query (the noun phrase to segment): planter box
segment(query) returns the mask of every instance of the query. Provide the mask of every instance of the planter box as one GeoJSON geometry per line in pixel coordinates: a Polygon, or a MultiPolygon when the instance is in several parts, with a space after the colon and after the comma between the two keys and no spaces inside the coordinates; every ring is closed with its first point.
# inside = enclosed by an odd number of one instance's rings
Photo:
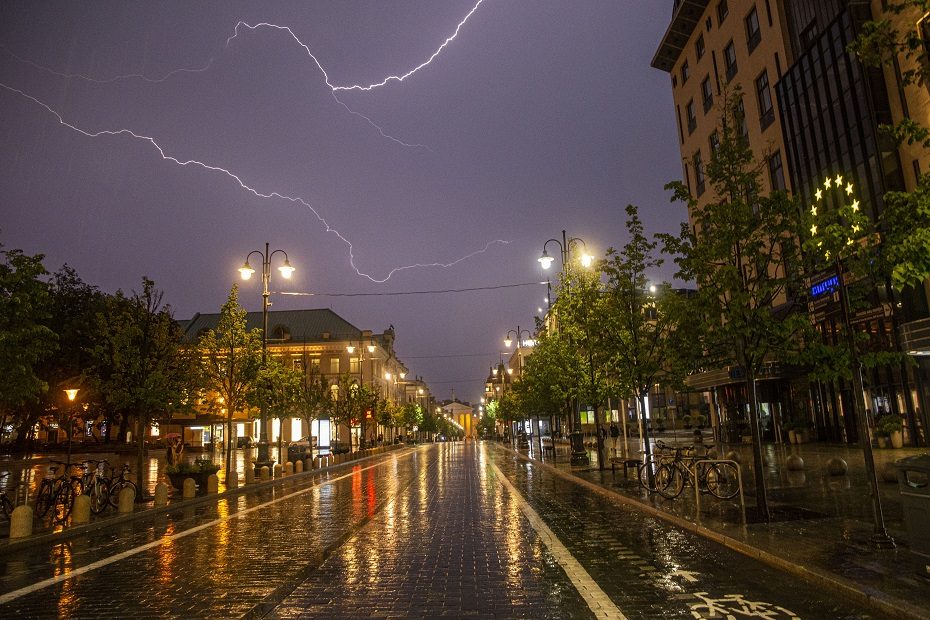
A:
{"type": "Polygon", "coordinates": [[[166,474],[171,482],[173,487],[180,491],[183,490],[184,479],[192,478],[197,486],[198,493],[206,493],[207,485],[207,480],[212,473],[184,473],[166,474]]]}

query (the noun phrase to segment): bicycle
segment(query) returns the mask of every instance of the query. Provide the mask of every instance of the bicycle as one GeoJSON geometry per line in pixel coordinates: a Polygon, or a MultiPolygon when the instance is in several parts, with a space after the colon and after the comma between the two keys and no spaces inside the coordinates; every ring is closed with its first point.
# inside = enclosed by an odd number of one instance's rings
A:
{"type": "Polygon", "coordinates": [[[720,499],[731,499],[739,493],[739,478],[738,471],[732,463],[701,460],[702,456],[697,455],[697,450],[691,447],[689,456],[682,457],[683,449],[677,449],[675,459],[661,466],[659,476],[668,483],[658,490],[665,497],[669,499],[678,497],[686,485],[697,486],[701,492],[708,492],[720,499]]]}
{"type": "Polygon", "coordinates": [[[35,511],[38,516],[43,517],[54,507],[56,520],[66,520],[71,512],[76,494],[76,486],[80,484],[80,479],[73,476],[69,476],[67,471],[56,477],[58,469],[56,465],[69,466],[64,462],[52,460],[45,477],[41,483],[35,501],[35,511]]]}
{"type": "Polygon", "coordinates": [[[89,459],[81,464],[84,473],[82,479],[83,488],[91,500],[91,511],[95,514],[100,514],[109,506],[110,486],[110,482],[105,476],[105,469],[108,462],[106,459],[102,460],[97,460],[89,459]],[[89,464],[93,464],[92,470],[89,464]]]}
{"type": "Polygon", "coordinates": [[[641,486],[651,493],[658,492],[660,487],[665,486],[670,482],[663,477],[660,480],[659,475],[663,465],[671,460],[676,448],[666,444],[660,440],[656,440],[653,454],[638,467],[637,472],[638,478],[641,486]]]}
{"type": "Polygon", "coordinates": [[[125,488],[132,488],[134,492],[134,497],[138,497],[138,489],[137,485],[126,477],[130,470],[129,464],[124,464],[118,477],[113,478],[110,482],[110,487],[109,502],[114,507],[118,507],[119,497],[120,492],[125,488]]]}
{"type": "MultiPolygon", "coordinates": [[[[5,487],[0,492],[0,511],[7,520],[9,520],[15,507],[14,503],[9,496],[5,487]]],[[[0,479],[5,479],[9,477],[10,473],[5,471],[3,474],[0,474],[0,479]]]]}

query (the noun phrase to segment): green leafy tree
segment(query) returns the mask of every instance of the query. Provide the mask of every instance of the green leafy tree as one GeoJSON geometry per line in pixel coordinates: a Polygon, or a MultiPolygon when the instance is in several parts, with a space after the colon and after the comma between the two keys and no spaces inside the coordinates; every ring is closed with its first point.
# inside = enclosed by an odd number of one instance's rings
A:
{"type": "Polygon", "coordinates": [[[238,304],[238,287],[234,284],[221,310],[217,328],[208,331],[199,339],[198,348],[202,362],[204,386],[222,398],[222,405],[210,399],[207,404],[211,409],[226,408],[226,472],[230,471],[231,462],[233,418],[236,412],[247,408],[251,393],[255,388],[261,367],[262,338],[260,330],[248,330],[246,324],[246,311],[238,304]]]}
{"type": "MultiPolygon", "coordinates": [[[[326,378],[311,364],[307,373],[300,373],[300,380],[296,396],[296,415],[302,419],[308,429],[312,428],[313,421],[319,419],[328,409],[331,397],[331,393],[326,378]]],[[[305,359],[304,368],[309,367],[305,359]]]]}
{"type": "Polygon", "coordinates": [[[665,251],[676,257],[679,279],[696,283],[698,290],[692,301],[704,320],[699,332],[696,325],[691,326],[710,363],[718,366],[733,365],[742,369],[748,400],[749,424],[752,437],[757,507],[763,519],[769,519],[759,423],[759,409],[756,381],[767,361],[779,358],[797,345],[797,336],[810,325],[807,315],[791,305],[802,298],[800,239],[798,207],[783,191],[764,196],[759,190],[763,164],[757,163],[740,130],[739,89],[725,97],[720,126],[721,142],[705,171],[715,196],[700,207],[682,183],[671,183],[675,198],[688,202],[694,228],[683,225],[679,236],[664,235],[665,251]]]}
{"type": "Polygon", "coordinates": [[[170,307],[162,303],[163,293],[155,288],[154,282],[144,277],[142,291],[126,296],[121,290],[107,299],[103,311],[97,316],[99,340],[92,353],[92,364],[85,375],[86,379],[113,409],[124,413],[134,424],[134,441],[136,445],[136,471],[140,489],[146,488],[145,445],[146,432],[154,419],[168,414],[173,409],[181,406],[194,384],[197,366],[195,359],[182,345],[182,331],[171,315],[170,307]]]}
{"type": "Polygon", "coordinates": [[[255,388],[250,395],[249,401],[253,406],[258,407],[264,402],[268,416],[279,420],[279,460],[284,461],[281,452],[281,440],[283,436],[284,420],[293,417],[300,417],[300,398],[303,379],[303,373],[285,365],[282,361],[274,357],[267,357],[264,365],[260,369],[255,384],[255,388]]]}
{"type": "Polygon", "coordinates": [[[4,250],[0,262],[0,410],[4,418],[17,416],[19,424],[19,436],[23,442],[36,417],[28,412],[30,405],[34,408],[49,391],[49,383],[37,373],[39,365],[50,358],[58,349],[58,338],[45,322],[51,317],[49,310],[50,294],[42,255],[28,256],[20,250],[4,250]]]}

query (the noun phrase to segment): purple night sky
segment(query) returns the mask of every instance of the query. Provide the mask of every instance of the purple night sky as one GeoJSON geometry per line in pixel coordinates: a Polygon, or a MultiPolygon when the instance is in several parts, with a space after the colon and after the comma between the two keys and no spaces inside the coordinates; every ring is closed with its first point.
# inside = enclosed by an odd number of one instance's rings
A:
{"type": "MultiPolygon", "coordinates": [[[[536,260],[545,241],[562,233],[583,238],[595,255],[624,242],[624,206],[637,203],[649,232],[675,232],[685,216],[684,206],[671,204],[662,184],[682,176],[668,75],[648,66],[672,13],[671,0],[485,0],[432,62],[408,78],[367,91],[332,91],[313,59],[285,29],[244,28],[227,44],[239,21],[287,26],[314,54],[333,85],[371,84],[407,72],[429,59],[478,0],[433,0],[245,3],[135,2],[44,2],[5,0],[0,6],[0,243],[44,255],[50,272],[69,262],[84,280],[107,291],[138,289],[143,275],[153,278],[179,319],[219,310],[246,254],[265,245],[286,250],[297,270],[291,283],[272,276],[272,290],[326,293],[380,293],[501,286],[545,280],[536,260]],[[90,137],[61,124],[43,104],[84,133],[124,130],[152,138],[167,156],[227,170],[261,195],[276,193],[306,201],[337,233],[329,231],[309,207],[291,200],[258,197],[222,171],[164,160],[152,142],[125,134],[90,137]],[[398,266],[456,263],[394,271],[398,266]]],[[[508,329],[531,328],[546,286],[526,286],[466,293],[400,296],[304,297],[272,295],[273,309],[329,307],[362,330],[396,326],[398,355],[415,375],[423,375],[436,397],[476,401],[508,329]]],[[[250,311],[261,308],[260,282],[242,285],[239,301],[250,311]]]]}

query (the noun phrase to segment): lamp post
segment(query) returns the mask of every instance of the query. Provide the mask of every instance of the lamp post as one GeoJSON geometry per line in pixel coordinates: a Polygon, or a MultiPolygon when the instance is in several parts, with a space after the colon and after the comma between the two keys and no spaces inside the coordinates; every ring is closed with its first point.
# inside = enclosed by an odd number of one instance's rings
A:
{"type": "Polygon", "coordinates": [[[63,389],[66,394],[69,401],[68,430],[68,444],[65,475],[69,475],[70,469],[70,461],[72,452],[74,412],[73,408],[74,402],[79,391],[79,388],[63,389]]]}
{"type": "MultiPolygon", "coordinates": [[[[265,243],[265,251],[254,250],[248,254],[243,266],[238,269],[243,280],[249,280],[255,271],[249,264],[249,259],[254,253],[262,258],[262,309],[263,317],[262,340],[262,367],[265,367],[267,356],[268,328],[268,313],[270,292],[269,287],[271,275],[271,260],[274,255],[281,253],[284,257],[284,262],[278,269],[282,277],[289,280],[295,268],[290,265],[287,254],[284,250],[279,250],[270,251],[268,242],[265,243]]],[[[266,404],[263,398],[260,404],[260,412],[261,426],[258,450],[258,466],[269,463],[268,421],[266,404]]]]}
{"type": "MultiPolygon", "coordinates": [[[[593,262],[593,257],[587,251],[586,243],[580,238],[568,238],[564,229],[561,241],[552,237],[544,243],[542,254],[537,260],[546,271],[555,259],[547,251],[548,243],[555,243],[559,248],[563,273],[566,265],[570,263],[572,248],[579,243],[585,249],[579,260],[584,268],[589,268],[593,262]]],[[[577,418],[574,422],[574,429],[570,432],[571,456],[571,465],[588,465],[590,461],[584,447],[583,434],[580,427],[580,402],[579,404],[577,418]]],[[[547,289],[547,301],[551,310],[551,290],[547,289]]],[[[556,326],[558,320],[556,317],[556,326]]]]}
{"type": "Polygon", "coordinates": [[[836,291],[840,301],[843,332],[849,352],[853,393],[852,404],[860,447],[863,453],[866,478],[869,485],[873,515],[873,533],[869,541],[875,548],[886,549],[895,548],[894,539],[886,532],[867,419],[861,360],[852,323],[848,289],[843,259],[861,250],[860,241],[867,233],[871,220],[860,211],[860,203],[854,196],[854,187],[852,181],[843,186],[844,180],[841,174],[834,178],[827,178],[822,189],[818,187],[815,193],[816,201],[810,208],[811,222],[811,246],[814,252],[823,257],[833,269],[835,281],[826,286],[836,291]],[[829,211],[821,201],[832,188],[837,208],[829,211]],[[823,234],[818,237],[818,221],[823,229],[823,234]],[[818,215],[818,206],[826,212],[818,215]],[[846,199],[852,200],[849,204],[844,204],[846,199]]]}

